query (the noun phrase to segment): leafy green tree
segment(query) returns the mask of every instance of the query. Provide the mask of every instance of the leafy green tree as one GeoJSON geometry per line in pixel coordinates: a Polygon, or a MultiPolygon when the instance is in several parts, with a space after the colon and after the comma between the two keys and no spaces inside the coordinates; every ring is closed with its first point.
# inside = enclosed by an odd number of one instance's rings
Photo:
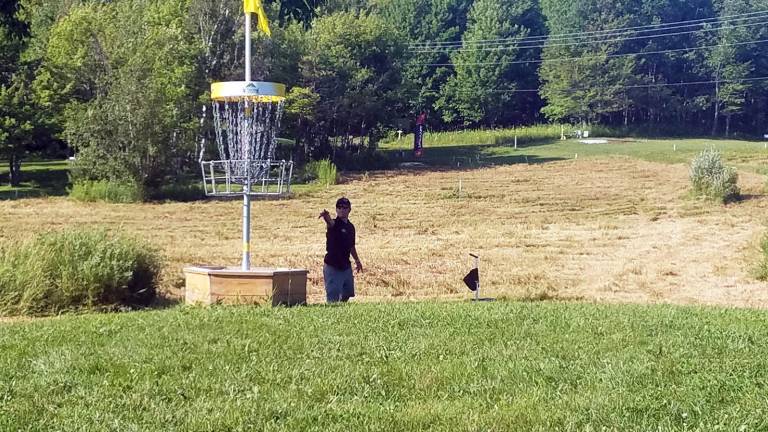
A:
{"type": "MultiPolygon", "coordinates": [[[[695,32],[690,32],[696,27],[685,27],[664,31],[647,31],[634,36],[639,36],[666,33],[680,33],[661,37],[641,38],[624,42],[624,52],[633,53],[638,52],[647,54],[638,56],[634,70],[639,84],[647,86],[626,91],[632,104],[624,119],[626,125],[632,120],[636,123],[645,123],[650,129],[665,124],[674,124],[678,131],[685,130],[681,125],[698,123],[696,119],[706,108],[707,103],[701,97],[707,88],[702,86],[674,86],[669,84],[700,81],[704,78],[697,67],[703,62],[701,50],[680,50],[687,47],[694,48],[700,46],[695,32]]],[[[711,0],[692,0],[685,2],[673,0],[644,0],[631,25],[645,25],[669,23],[709,18],[713,16],[711,0]]]]}
{"type": "Polygon", "coordinates": [[[30,87],[30,77],[22,71],[18,71],[12,78],[9,85],[0,85],[0,154],[8,161],[9,173],[9,185],[18,187],[21,177],[21,161],[31,150],[37,126],[37,112],[34,97],[30,87]]]}
{"type": "MultiPolygon", "coordinates": [[[[407,112],[401,113],[410,121],[413,116],[422,111],[436,110],[440,114],[442,109],[437,104],[443,87],[454,73],[452,67],[448,50],[439,48],[440,44],[460,42],[467,25],[467,13],[472,3],[470,0],[389,0],[381,3],[377,12],[390,27],[400,33],[402,39],[410,44],[403,66],[402,92],[407,106],[407,112]]],[[[435,126],[442,121],[442,115],[430,115],[427,120],[435,126]]]]}
{"type": "Polygon", "coordinates": [[[320,95],[315,92],[311,89],[296,86],[290,89],[286,98],[285,112],[283,124],[285,129],[291,133],[295,137],[296,145],[294,155],[294,161],[300,164],[306,161],[307,158],[311,156],[311,142],[310,140],[311,132],[316,120],[316,116],[317,106],[320,100],[320,95]]]}
{"type": "MultiPolygon", "coordinates": [[[[721,115],[726,117],[724,135],[729,136],[732,116],[742,113],[750,85],[745,79],[749,77],[753,69],[751,59],[754,54],[754,47],[743,44],[754,39],[752,28],[742,27],[730,23],[721,26],[717,32],[706,32],[702,38],[702,42],[715,46],[706,52],[706,58],[703,66],[710,78],[715,81],[714,89],[711,101],[713,115],[712,122],[711,135],[717,135],[721,115]]],[[[731,16],[752,11],[751,5],[741,0],[715,1],[715,6],[720,16],[731,16]]]]}
{"type": "Polygon", "coordinates": [[[78,151],[74,177],[93,180],[131,180],[142,186],[152,187],[163,181],[164,176],[172,174],[179,169],[179,160],[194,160],[194,131],[197,126],[194,116],[195,100],[192,85],[195,70],[196,52],[186,22],[188,3],[175,1],[126,0],[118,3],[90,3],[76,6],[52,28],[45,59],[47,72],[41,76],[42,85],[53,97],[50,103],[60,105],[66,137],[78,151]]]}
{"type": "Polygon", "coordinates": [[[9,182],[11,186],[18,186],[21,180],[21,164],[24,157],[32,152],[43,150],[50,141],[50,137],[46,135],[45,122],[46,116],[39,105],[32,87],[34,75],[34,63],[23,57],[29,41],[29,27],[24,17],[24,9],[18,1],[7,1],[0,4],[0,156],[8,162],[9,172],[9,182]]]}
{"type": "Polygon", "coordinates": [[[626,96],[626,88],[635,84],[637,79],[633,72],[635,67],[635,58],[614,56],[622,51],[622,41],[615,37],[568,37],[567,35],[582,32],[597,32],[625,27],[632,22],[633,12],[630,5],[618,5],[605,0],[586,0],[582,2],[561,2],[553,0],[542,0],[542,9],[547,19],[552,36],[548,39],[543,55],[543,62],[540,72],[542,83],[541,92],[547,104],[542,111],[550,120],[588,122],[609,118],[613,114],[628,110],[629,100],[626,96]]]}
{"type": "Polygon", "coordinates": [[[277,3],[279,3],[278,20],[280,27],[286,26],[289,22],[293,21],[299,23],[305,28],[309,28],[313,20],[317,17],[318,11],[326,2],[326,0],[282,0],[277,3]]]}
{"type": "Polygon", "coordinates": [[[450,78],[443,89],[443,95],[437,104],[442,108],[443,118],[450,123],[458,121],[466,125],[497,125],[514,123],[516,119],[510,114],[523,110],[515,107],[515,103],[520,101],[515,92],[519,89],[519,83],[531,83],[519,73],[526,70],[517,63],[524,60],[535,61],[539,53],[536,49],[519,49],[519,41],[539,31],[540,25],[532,30],[524,24],[532,25],[530,16],[536,16],[538,11],[533,2],[529,0],[506,1],[502,0],[476,0],[470,10],[467,29],[463,36],[463,47],[454,51],[452,58],[456,74],[450,78]],[[501,43],[487,44],[482,41],[504,41],[501,43]]]}
{"type": "Polygon", "coordinates": [[[9,83],[13,74],[16,72],[22,51],[29,33],[28,24],[19,17],[21,10],[21,6],[17,0],[8,0],[0,3],[0,83],[5,84],[9,83]]]}
{"type": "Polygon", "coordinates": [[[398,33],[394,31],[383,21],[372,15],[342,12],[318,18],[307,36],[308,48],[301,62],[302,86],[310,89],[318,94],[315,146],[320,145],[329,137],[335,137],[343,147],[350,147],[353,137],[358,137],[362,144],[369,145],[375,142],[383,127],[390,124],[404,108],[400,91],[402,82],[401,63],[405,46],[398,33]]]}

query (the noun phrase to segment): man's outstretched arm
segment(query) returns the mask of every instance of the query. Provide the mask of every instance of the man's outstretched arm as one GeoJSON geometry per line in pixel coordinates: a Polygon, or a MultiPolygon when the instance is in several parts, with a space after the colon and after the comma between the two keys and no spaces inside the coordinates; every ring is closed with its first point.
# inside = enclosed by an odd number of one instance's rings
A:
{"type": "Polygon", "coordinates": [[[319,218],[322,218],[326,223],[328,228],[334,227],[333,226],[335,221],[331,218],[330,214],[327,209],[325,209],[320,213],[319,218]]]}

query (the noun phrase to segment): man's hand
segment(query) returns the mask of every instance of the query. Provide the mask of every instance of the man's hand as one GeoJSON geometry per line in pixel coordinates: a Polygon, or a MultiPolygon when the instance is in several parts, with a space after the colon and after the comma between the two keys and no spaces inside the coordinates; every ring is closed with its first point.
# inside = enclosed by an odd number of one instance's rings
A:
{"type": "Polygon", "coordinates": [[[363,267],[361,262],[358,260],[357,259],[355,263],[356,267],[356,270],[358,273],[363,271],[363,267]]]}
{"type": "Polygon", "coordinates": [[[330,225],[332,220],[329,211],[326,209],[324,209],[320,214],[318,218],[320,218],[324,219],[325,222],[330,225]]]}

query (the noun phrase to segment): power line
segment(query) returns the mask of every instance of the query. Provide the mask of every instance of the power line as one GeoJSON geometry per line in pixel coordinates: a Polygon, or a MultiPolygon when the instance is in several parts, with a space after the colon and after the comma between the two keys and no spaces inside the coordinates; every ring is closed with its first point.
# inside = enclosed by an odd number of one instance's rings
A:
{"type": "MultiPolygon", "coordinates": [[[[639,36],[614,39],[599,40],[567,43],[559,44],[548,44],[524,46],[515,45],[484,48],[459,48],[454,51],[498,51],[511,48],[518,49],[545,48],[564,46],[571,46],[583,44],[589,44],[615,42],[663,37],[702,32],[707,32],[732,29],[745,27],[749,27],[768,24],[768,21],[762,21],[757,23],[744,24],[727,27],[719,27],[708,29],[703,29],[654,35],[639,36]]],[[[410,50],[416,53],[444,52],[444,49],[439,49],[419,50],[410,50]]]]}
{"type": "MultiPolygon", "coordinates": [[[[626,32],[637,29],[649,29],[643,31],[658,31],[667,29],[650,29],[652,27],[676,26],[680,24],[690,23],[681,27],[707,24],[709,21],[736,21],[744,19],[753,19],[748,17],[754,15],[763,15],[768,13],[768,10],[755,12],[703,19],[691,20],[687,20],[675,22],[655,24],[640,26],[620,28],[608,30],[584,31],[578,32],[536,36],[527,37],[523,40],[559,39],[577,37],[583,37],[600,33],[607,33],[626,32]]],[[[408,45],[411,46],[426,45],[424,46],[452,45],[465,43],[462,41],[453,41],[433,42],[429,41],[427,42],[415,42],[408,45]]],[[[513,38],[501,38],[497,39],[483,39],[472,41],[472,43],[491,42],[501,42],[510,40],[513,38]]]]}
{"type": "MultiPolygon", "coordinates": [[[[764,76],[762,77],[746,78],[742,79],[728,80],[718,80],[696,81],[688,82],[668,83],[637,85],[628,85],[611,87],[614,89],[648,88],[650,88],[677,86],[683,86],[709,84],[731,83],[768,80],[768,76],[764,76]]],[[[541,89],[491,89],[485,91],[493,93],[511,93],[534,92],[539,92],[541,89]]],[[[588,88],[582,88],[574,90],[585,90],[588,88]]]]}
{"type": "MultiPolygon", "coordinates": [[[[701,23],[697,24],[689,24],[676,26],[672,26],[661,29],[650,29],[635,31],[625,31],[611,32],[599,35],[577,35],[565,37],[557,37],[537,36],[533,38],[521,38],[526,43],[532,43],[553,42],[567,40],[575,42],[579,39],[593,39],[597,41],[602,41],[598,38],[613,37],[621,37],[635,35],[643,33],[673,30],[683,28],[697,27],[710,23],[701,23]]],[[[452,47],[458,49],[463,45],[478,46],[503,46],[515,42],[514,38],[509,38],[505,41],[476,43],[475,41],[466,41],[452,47]]],[[[746,21],[759,19],[762,20],[768,18],[768,14],[762,12],[759,16],[739,18],[738,19],[719,21],[717,24],[722,26],[727,23],[735,23],[739,21],[746,21]]],[[[660,33],[661,36],[667,33],[660,33]]],[[[699,31],[698,29],[691,32],[699,31]]]]}
{"type": "MultiPolygon", "coordinates": [[[[521,60],[505,62],[505,61],[492,62],[438,63],[414,63],[415,65],[430,66],[436,67],[441,66],[461,66],[484,65],[504,65],[536,63],[563,62],[589,59],[591,57],[572,57],[548,59],[536,60],[521,60]]],[[[660,54],[677,52],[692,51],[729,46],[735,46],[764,43],[768,41],[768,39],[761,39],[759,40],[749,41],[737,43],[710,45],[706,46],[664,50],[642,52],[618,54],[610,54],[604,57],[611,58],[637,56],[652,54],[660,54]]]]}
{"type": "MultiPolygon", "coordinates": [[[[672,22],[668,23],[652,24],[640,26],[628,27],[606,30],[587,31],[546,35],[526,37],[520,40],[526,41],[543,40],[549,39],[554,40],[577,37],[586,37],[593,35],[592,37],[598,37],[609,36],[613,33],[617,33],[628,32],[632,30],[647,29],[640,32],[666,30],[670,28],[680,28],[688,26],[703,25],[712,22],[737,21],[749,19],[758,19],[763,17],[752,17],[755,15],[761,15],[768,14],[768,10],[748,13],[730,15],[720,17],[672,22]],[[669,27],[667,28],[657,28],[653,29],[653,27],[669,27]]],[[[437,47],[441,45],[462,45],[464,41],[429,41],[425,42],[414,42],[408,45],[414,47],[437,47]]],[[[499,38],[497,39],[481,39],[469,43],[497,42],[512,41],[514,38],[499,38]]]]}

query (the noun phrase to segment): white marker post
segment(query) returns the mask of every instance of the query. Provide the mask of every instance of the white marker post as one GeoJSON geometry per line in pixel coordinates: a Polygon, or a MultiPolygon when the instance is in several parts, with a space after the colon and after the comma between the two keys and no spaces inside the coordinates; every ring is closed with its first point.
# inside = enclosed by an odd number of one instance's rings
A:
{"type": "Polygon", "coordinates": [[[478,301],[480,297],[479,296],[480,289],[479,268],[479,256],[471,253],[469,255],[474,258],[474,265],[475,267],[478,271],[478,278],[476,283],[475,296],[475,301],[478,301]]]}

